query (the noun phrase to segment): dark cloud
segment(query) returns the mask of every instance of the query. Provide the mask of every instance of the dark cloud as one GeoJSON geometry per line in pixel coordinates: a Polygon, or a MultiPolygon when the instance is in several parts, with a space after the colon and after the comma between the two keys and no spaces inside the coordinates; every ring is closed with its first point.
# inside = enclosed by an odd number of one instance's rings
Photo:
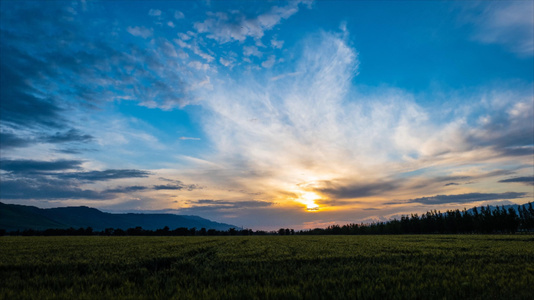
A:
{"type": "Polygon", "coordinates": [[[468,180],[472,178],[471,176],[442,176],[440,177],[436,177],[433,181],[441,182],[448,181],[457,181],[468,180]]]}
{"type": "Polygon", "coordinates": [[[528,193],[506,192],[504,193],[472,193],[452,195],[439,195],[428,197],[424,197],[395,202],[391,202],[386,204],[397,204],[414,203],[418,203],[428,205],[442,204],[455,203],[466,203],[480,201],[504,200],[515,199],[524,197],[528,193]]]}
{"type": "MultiPolygon", "coordinates": [[[[503,155],[514,156],[529,155],[533,155],[534,133],[534,108],[531,100],[519,105],[514,101],[515,107],[511,105],[498,111],[493,111],[491,117],[487,117],[487,122],[482,126],[474,130],[468,132],[466,136],[466,141],[470,144],[472,148],[485,147],[489,147],[503,155]],[[512,114],[511,111],[517,111],[512,114]]],[[[531,86],[528,92],[531,95],[531,86]]]]}
{"type": "MultiPolygon", "coordinates": [[[[39,138],[27,137],[22,137],[16,134],[9,132],[0,132],[0,143],[3,150],[10,149],[26,147],[36,144],[41,143],[50,143],[54,144],[63,143],[73,143],[71,142],[86,143],[91,142],[94,138],[92,135],[84,134],[80,131],[76,129],[71,129],[67,131],[62,133],[58,132],[54,135],[46,135],[39,138]]],[[[60,152],[71,154],[77,154],[82,152],[80,151],[69,151],[66,149],[58,151],[60,152]]]]}
{"type": "Polygon", "coordinates": [[[445,186],[459,185],[460,184],[453,182],[451,182],[444,185],[445,186]]]}
{"type": "Polygon", "coordinates": [[[5,199],[45,199],[49,200],[60,199],[82,199],[101,200],[113,198],[113,195],[92,190],[82,189],[74,183],[70,181],[51,179],[43,177],[39,177],[35,178],[23,178],[12,180],[4,180],[0,181],[0,189],[2,192],[0,198],[5,199]]]}
{"type": "Polygon", "coordinates": [[[84,148],[64,148],[62,149],[58,149],[54,150],[55,152],[67,154],[81,154],[87,152],[92,152],[97,151],[96,149],[84,148]]]}
{"type": "Polygon", "coordinates": [[[9,173],[2,175],[0,189],[1,187],[1,193],[0,197],[4,199],[92,199],[96,200],[103,199],[112,199],[115,193],[126,193],[144,190],[146,187],[138,186],[120,187],[103,191],[102,192],[89,189],[82,189],[80,184],[86,182],[105,181],[114,179],[146,177],[151,173],[141,170],[114,170],[79,172],[71,172],[71,170],[79,170],[83,161],[77,160],[38,161],[34,160],[0,160],[0,169],[9,173]]]}
{"type": "Polygon", "coordinates": [[[128,193],[141,191],[149,189],[148,188],[144,186],[128,186],[126,187],[118,187],[113,189],[109,189],[104,192],[108,193],[128,193]]]}
{"type": "Polygon", "coordinates": [[[153,189],[154,188],[156,190],[181,190],[185,188],[185,185],[179,184],[167,184],[165,185],[154,185],[153,189]]]}
{"type": "Polygon", "coordinates": [[[520,147],[509,147],[501,148],[500,151],[503,155],[508,156],[519,156],[534,155],[534,147],[530,146],[524,146],[520,147]]]}
{"type": "Polygon", "coordinates": [[[8,149],[26,147],[32,144],[34,142],[30,139],[22,138],[12,133],[4,132],[0,132],[0,144],[3,150],[8,149]]]}
{"type": "Polygon", "coordinates": [[[51,143],[58,143],[79,142],[89,142],[93,140],[94,138],[93,136],[86,134],[84,134],[80,131],[76,129],[71,129],[65,132],[58,132],[54,135],[52,135],[42,138],[43,143],[44,142],[51,143]]]}
{"type": "Polygon", "coordinates": [[[247,208],[254,208],[267,207],[272,206],[273,203],[264,201],[249,200],[247,201],[234,201],[220,200],[204,199],[200,199],[202,200],[191,201],[192,204],[194,204],[190,209],[203,210],[229,210],[247,208]]]}
{"type": "Polygon", "coordinates": [[[46,95],[40,95],[40,93],[27,83],[27,79],[11,69],[18,66],[12,67],[3,62],[12,59],[1,46],[2,58],[0,62],[0,98],[0,114],[2,123],[11,125],[16,128],[41,126],[52,127],[61,127],[64,122],[62,115],[61,117],[62,110],[55,101],[46,95]]]}
{"type": "Polygon", "coordinates": [[[501,180],[499,182],[503,183],[514,182],[519,183],[523,183],[527,185],[534,185],[534,176],[526,176],[524,177],[518,177],[501,180]]]}
{"type": "Polygon", "coordinates": [[[370,196],[379,195],[392,190],[397,189],[400,185],[400,181],[388,181],[372,183],[353,183],[346,185],[339,184],[335,182],[331,181],[323,181],[322,184],[323,187],[315,189],[317,191],[323,194],[329,195],[331,197],[339,199],[353,198],[357,198],[370,196]]]}
{"type": "Polygon", "coordinates": [[[483,178],[499,176],[506,175],[514,174],[516,172],[509,170],[497,170],[493,171],[479,175],[477,178],[483,178]]]}
{"type": "Polygon", "coordinates": [[[65,160],[47,161],[25,160],[0,160],[0,169],[10,172],[19,173],[39,172],[52,171],[61,171],[75,169],[79,169],[83,161],[77,160],[65,160]]]}
{"type": "Polygon", "coordinates": [[[148,177],[151,173],[147,171],[142,170],[130,169],[108,169],[110,170],[99,171],[77,172],[57,174],[59,178],[68,179],[75,179],[81,181],[93,182],[96,181],[106,181],[115,179],[134,178],[139,178],[148,177]]]}
{"type": "Polygon", "coordinates": [[[155,190],[181,190],[186,189],[184,190],[191,191],[197,189],[203,189],[203,187],[195,184],[190,184],[188,185],[178,180],[167,179],[165,178],[160,177],[159,179],[163,181],[171,182],[170,184],[160,185],[154,185],[153,188],[155,190]]]}

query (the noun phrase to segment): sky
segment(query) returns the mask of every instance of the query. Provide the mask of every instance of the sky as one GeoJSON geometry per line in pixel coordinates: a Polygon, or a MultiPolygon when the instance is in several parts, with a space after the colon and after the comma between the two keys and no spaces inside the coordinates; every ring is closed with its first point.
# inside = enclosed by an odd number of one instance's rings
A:
{"type": "Polygon", "coordinates": [[[534,199],[534,1],[64,1],[0,1],[0,202],[42,207],[89,206],[109,212],[159,212],[194,215],[247,228],[273,230],[281,227],[304,229],[340,224],[383,221],[409,214],[486,205],[524,204],[534,199]]]}

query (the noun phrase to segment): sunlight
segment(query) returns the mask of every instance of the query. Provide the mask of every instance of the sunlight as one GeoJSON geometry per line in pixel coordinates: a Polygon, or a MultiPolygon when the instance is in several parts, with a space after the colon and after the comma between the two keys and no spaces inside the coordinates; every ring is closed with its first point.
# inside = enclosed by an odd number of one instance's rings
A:
{"type": "Polygon", "coordinates": [[[303,192],[299,198],[296,200],[302,203],[307,206],[306,207],[307,211],[318,211],[319,209],[319,205],[315,203],[315,200],[317,200],[321,198],[320,196],[313,192],[303,192]]]}

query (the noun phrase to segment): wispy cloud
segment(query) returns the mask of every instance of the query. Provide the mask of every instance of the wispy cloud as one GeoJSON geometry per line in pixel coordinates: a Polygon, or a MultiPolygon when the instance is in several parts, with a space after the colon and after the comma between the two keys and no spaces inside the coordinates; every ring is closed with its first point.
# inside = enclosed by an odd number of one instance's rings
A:
{"type": "Polygon", "coordinates": [[[299,8],[299,1],[290,1],[287,5],[282,7],[274,6],[268,12],[261,14],[254,18],[248,18],[239,12],[235,11],[231,13],[221,12],[213,13],[209,13],[207,19],[202,22],[198,22],[194,24],[195,29],[200,33],[207,33],[208,38],[216,40],[221,43],[226,43],[232,41],[244,41],[247,37],[251,37],[255,39],[261,39],[266,31],[270,30],[284,19],[287,19],[297,12],[299,8]]]}
{"type": "Polygon", "coordinates": [[[534,55],[534,3],[531,1],[495,1],[491,2],[482,2],[479,6],[475,6],[475,10],[482,10],[481,13],[475,16],[469,16],[469,20],[475,25],[474,39],[483,43],[490,44],[499,44],[503,45],[510,50],[522,56],[530,56],[534,55]]]}
{"type": "MultiPolygon", "coordinates": [[[[268,79],[251,77],[237,79],[239,87],[223,80],[213,80],[224,84],[214,86],[214,93],[203,95],[206,101],[201,104],[212,113],[204,121],[204,129],[220,154],[216,160],[237,169],[229,175],[244,186],[263,181],[264,189],[270,189],[269,194],[284,191],[288,193],[282,203],[298,202],[299,193],[305,190],[312,191],[330,199],[381,198],[393,197],[397,193],[417,195],[433,189],[436,193],[461,191],[461,186],[456,184],[475,180],[484,181],[494,172],[511,172],[489,161],[494,160],[519,159],[519,164],[528,163],[520,157],[508,156],[506,151],[512,147],[526,147],[532,144],[532,102],[528,92],[508,91],[481,92],[482,101],[474,102],[445,123],[429,108],[418,105],[411,94],[398,89],[384,88],[368,93],[349,90],[350,83],[358,73],[358,57],[356,51],[346,44],[344,34],[323,33],[307,38],[301,58],[295,63],[296,67],[268,79]],[[490,171],[468,175],[431,175],[434,169],[427,166],[438,166],[459,172],[477,160],[486,163],[490,171]],[[424,176],[411,175],[403,178],[400,173],[425,168],[424,176]]],[[[464,197],[462,201],[480,201],[475,197],[464,197]]],[[[500,193],[498,197],[514,195],[500,193]]]]}
{"type": "Polygon", "coordinates": [[[228,212],[233,213],[239,210],[255,209],[260,208],[267,208],[272,206],[273,202],[263,201],[248,200],[240,201],[216,200],[206,199],[200,199],[202,200],[191,201],[189,206],[180,210],[181,213],[192,213],[196,214],[203,213],[226,213],[228,212]]]}
{"type": "Polygon", "coordinates": [[[80,131],[76,129],[71,129],[65,132],[57,132],[53,135],[48,136],[42,138],[42,141],[49,143],[59,143],[80,142],[84,142],[82,143],[89,142],[95,139],[94,138],[94,137],[88,134],[85,134],[80,131]]]}
{"type": "Polygon", "coordinates": [[[134,36],[141,37],[145,39],[153,35],[153,30],[151,29],[140,26],[131,26],[127,28],[127,31],[134,36]]]}
{"type": "Polygon", "coordinates": [[[161,10],[157,9],[150,9],[148,13],[149,16],[161,16],[162,13],[161,10]]]}
{"type": "Polygon", "coordinates": [[[195,141],[201,140],[200,138],[192,137],[187,137],[183,136],[178,139],[183,140],[197,140],[195,141]]]}
{"type": "Polygon", "coordinates": [[[179,11],[175,11],[174,14],[174,18],[178,20],[181,19],[182,19],[186,16],[182,13],[184,12],[179,11]]]}

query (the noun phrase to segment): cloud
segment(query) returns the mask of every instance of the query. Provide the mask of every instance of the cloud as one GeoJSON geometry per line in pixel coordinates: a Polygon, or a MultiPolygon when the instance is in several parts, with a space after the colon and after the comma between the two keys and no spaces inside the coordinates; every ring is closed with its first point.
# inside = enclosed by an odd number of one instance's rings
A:
{"type": "Polygon", "coordinates": [[[497,1],[493,2],[483,2],[483,7],[477,6],[476,9],[482,9],[481,13],[475,16],[468,17],[475,26],[474,39],[483,43],[490,44],[500,44],[521,56],[532,56],[534,53],[534,5],[532,1],[497,1]]]}
{"type": "Polygon", "coordinates": [[[172,184],[158,185],[154,185],[153,188],[155,190],[184,190],[191,191],[197,189],[202,189],[204,188],[195,184],[186,185],[179,181],[175,181],[177,182],[172,184]]]}
{"type": "Polygon", "coordinates": [[[261,63],[262,67],[266,68],[270,68],[275,64],[276,60],[275,56],[273,55],[272,55],[265,61],[261,63]]]}
{"type": "Polygon", "coordinates": [[[201,140],[200,138],[192,137],[187,137],[183,136],[178,139],[183,140],[201,140]]]}
{"type": "Polygon", "coordinates": [[[174,14],[174,18],[178,20],[181,19],[183,19],[185,17],[183,13],[184,12],[179,11],[175,11],[174,14]]]}
{"type": "Polygon", "coordinates": [[[191,211],[210,211],[227,210],[231,210],[251,208],[258,208],[269,207],[273,205],[273,203],[265,201],[248,200],[240,201],[217,200],[205,199],[200,199],[202,200],[191,201],[192,206],[185,209],[191,211]]]}
{"type": "Polygon", "coordinates": [[[262,54],[258,49],[256,46],[246,46],[244,47],[243,48],[243,55],[249,57],[247,56],[252,56],[261,57],[262,55],[262,54]]]}
{"type": "Polygon", "coordinates": [[[80,170],[83,162],[79,160],[63,160],[47,161],[25,160],[21,159],[17,160],[7,160],[5,159],[0,161],[0,169],[9,173],[1,175],[0,186],[2,192],[0,196],[3,199],[77,199],[100,200],[114,199],[116,193],[128,193],[140,191],[148,188],[139,186],[119,187],[102,191],[84,188],[82,187],[82,183],[93,183],[97,181],[107,181],[116,179],[133,178],[141,178],[148,177],[151,173],[139,170],[128,170],[80,171],[72,172],[72,170],[80,170]]]}
{"type": "Polygon", "coordinates": [[[238,12],[233,12],[229,14],[222,12],[208,14],[209,18],[202,22],[198,22],[194,24],[195,29],[200,33],[208,33],[207,37],[215,40],[221,43],[225,43],[233,41],[244,41],[247,37],[251,37],[255,39],[261,39],[266,31],[270,30],[283,21],[281,20],[287,19],[298,12],[299,1],[290,1],[289,4],[283,7],[273,6],[268,12],[261,14],[254,18],[248,18],[238,12]]]}
{"type": "MultiPolygon", "coordinates": [[[[296,69],[284,73],[295,74],[284,81],[267,79],[267,82],[250,76],[235,79],[236,84],[227,81],[221,86],[214,81],[214,94],[202,95],[205,100],[202,104],[210,113],[210,118],[203,119],[204,128],[220,155],[217,160],[235,166],[236,170],[247,169],[253,174],[250,179],[262,174],[281,181],[281,185],[277,188],[285,187],[291,182],[295,185],[302,181],[300,173],[311,174],[328,173],[332,170],[344,170],[348,169],[347,160],[352,161],[354,153],[350,154],[347,150],[360,151],[365,148],[356,146],[362,142],[357,135],[365,130],[355,131],[354,123],[366,124],[367,120],[360,119],[343,105],[347,84],[355,74],[358,63],[356,53],[334,34],[322,33],[308,39],[309,45],[305,44],[304,53],[300,55],[301,60],[296,62],[296,69]],[[336,160],[345,157],[343,161],[336,160]]],[[[240,170],[231,176],[241,177],[240,170]]]]}
{"type": "Polygon", "coordinates": [[[49,179],[41,177],[36,178],[23,178],[12,180],[0,180],[0,188],[2,191],[0,198],[5,199],[44,199],[49,200],[62,199],[66,200],[75,199],[105,200],[114,198],[113,195],[92,190],[83,189],[77,186],[76,184],[69,181],[49,179]]]}
{"type": "Polygon", "coordinates": [[[182,41],[186,41],[187,41],[191,39],[191,36],[187,35],[188,34],[182,33],[181,32],[177,34],[181,40],[181,41],[179,40],[177,41],[181,42],[181,47],[188,47],[186,46],[187,44],[182,41]]]}
{"type": "Polygon", "coordinates": [[[161,10],[155,9],[150,9],[148,13],[149,16],[161,16],[162,13],[161,10]]]}
{"type": "Polygon", "coordinates": [[[275,38],[277,37],[273,37],[270,42],[271,42],[271,46],[274,48],[281,49],[283,47],[284,41],[280,41],[275,38]]]}
{"type": "Polygon", "coordinates": [[[518,183],[522,183],[528,185],[534,185],[534,176],[527,176],[523,177],[518,177],[501,180],[499,180],[499,182],[504,183],[514,182],[518,183]]]}
{"type": "Polygon", "coordinates": [[[64,143],[71,143],[75,142],[82,143],[87,143],[93,141],[94,137],[88,134],[84,134],[80,131],[76,129],[71,129],[65,132],[57,132],[53,135],[44,135],[44,134],[40,137],[21,137],[13,133],[9,132],[0,132],[0,141],[4,150],[8,149],[28,147],[40,143],[49,143],[53,144],[64,143]]]}
{"type": "Polygon", "coordinates": [[[80,169],[83,161],[79,160],[65,160],[47,161],[25,160],[27,159],[12,160],[2,159],[0,162],[0,169],[10,172],[19,173],[44,172],[42,171],[60,171],[76,169],[80,169]]]}
{"type": "MultiPolygon", "coordinates": [[[[420,95],[387,86],[374,88],[358,86],[358,53],[351,45],[345,25],[341,32],[320,32],[305,35],[296,45],[282,45],[275,35],[263,44],[261,38],[295,13],[300,4],[293,2],[252,17],[240,12],[211,13],[204,22],[196,23],[198,34],[183,28],[176,38],[163,39],[160,31],[174,31],[164,25],[152,29],[115,23],[89,22],[80,13],[70,21],[65,21],[70,14],[36,3],[34,10],[11,10],[2,21],[2,91],[1,104],[2,149],[27,146],[33,143],[55,143],[22,149],[33,154],[46,147],[69,147],[59,151],[79,156],[82,144],[95,140],[111,152],[93,154],[102,161],[88,161],[84,166],[95,164],[100,172],[78,168],[7,173],[6,179],[22,188],[27,186],[64,181],[76,198],[89,189],[88,185],[107,185],[110,180],[144,178],[154,174],[141,170],[105,170],[104,162],[111,161],[116,165],[142,150],[127,141],[127,128],[108,128],[106,119],[118,116],[99,113],[117,102],[140,105],[151,108],[170,110],[195,103],[195,122],[204,129],[201,145],[209,145],[197,157],[183,161],[187,168],[159,152],[143,160],[143,164],[161,168],[161,162],[167,159],[174,162],[165,166],[186,182],[199,182],[199,186],[180,182],[147,183],[144,187],[129,183],[93,194],[87,197],[123,197],[122,193],[158,194],[159,199],[175,190],[196,189],[188,194],[193,198],[241,197],[240,190],[253,190],[262,193],[257,199],[279,203],[284,210],[294,209],[296,200],[303,191],[314,191],[327,199],[320,199],[321,204],[362,205],[377,198],[414,198],[422,195],[457,194],[465,192],[466,186],[455,186],[473,180],[480,180],[479,185],[500,179],[482,180],[481,174],[505,168],[520,168],[532,163],[528,160],[532,152],[532,86],[511,92],[498,86],[483,87],[487,92],[470,90],[474,97],[459,96],[461,104],[435,105],[420,95]],[[269,70],[261,70],[239,62],[237,53],[243,45],[250,58],[269,70]],[[120,140],[124,142],[124,148],[109,146],[120,140]],[[132,30],[147,40],[132,38],[132,30]],[[283,54],[283,63],[270,52],[283,54]],[[200,194],[200,184],[211,187],[200,194]],[[34,178],[24,178],[31,172],[40,174],[34,178]],[[238,45],[213,45],[238,41],[238,45]],[[81,131],[82,125],[92,129],[87,133],[81,131]],[[223,68],[218,63],[234,69],[223,68]]],[[[235,200],[221,200],[229,203],[210,203],[227,207],[235,200]]],[[[141,138],[152,147],[155,138],[141,138]]],[[[182,141],[197,139],[177,136],[182,141]]],[[[152,22],[143,8],[144,18],[152,22]]],[[[141,122],[135,126],[150,128],[141,122]]],[[[270,212],[274,208],[260,204],[270,212]]]]}
{"type": "Polygon", "coordinates": [[[94,140],[94,137],[88,134],[84,134],[80,131],[76,129],[71,129],[67,131],[62,133],[60,132],[56,132],[56,134],[45,137],[40,140],[47,143],[61,143],[76,142],[80,142],[85,143],[94,140]]]}
{"type": "Polygon", "coordinates": [[[95,149],[85,148],[63,148],[61,149],[56,149],[55,151],[59,153],[70,154],[81,154],[87,152],[92,152],[96,151],[95,149]]]}
{"type": "Polygon", "coordinates": [[[0,132],[0,143],[2,146],[3,150],[15,148],[19,148],[26,147],[30,146],[33,142],[31,139],[23,138],[22,138],[15,134],[7,132],[0,132]]]}
{"type": "MultiPolygon", "coordinates": [[[[359,205],[353,199],[364,201],[414,195],[464,192],[459,184],[479,179],[479,184],[485,184],[487,178],[501,172],[510,172],[509,166],[524,166],[528,161],[520,157],[505,155],[509,149],[531,149],[533,135],[531,86],[508,89],[496,87],[471,91],[475,96],[465,96],[465,104],[419,105],[414,95],[402,90],[385,86],[377,88],[354,88],[351,82],[358,82],[358,54],[346,41],[347,33],[320,32],[309,36],[299,46],[302,50],[290,64],[280,66],[280,73],[270,73],[273,77],[255,76],[253,72],[227,80],[217,78],[211,81],[215,88],[202,94],[202,105],[209,113],[202,120],[204,131],[218,153],[210,160],[225,166],[224,178],[233,178],[228,184],[237,189],[260,185],[261,191],[271,195],[285,205],[297,202],[304,191],[311,191],[328,200],[344,201],[353,206],[359,205]],[[445,110],[452,111],[446,118],[442,115],[445,110]]],[[[217,182],[219,174],[206,172],[206,178],[217,182]]],[[[500,193],[499,197],[514,195],[500,193]]]]}
{"type": "Polygon", "coordinates": [[[439,195],[428,197],[423,197],[419,198],[411,199],[404,201],[385,203],[388,204],[418,203],[428,205],[436,205],[454,203],[467,203],[481,201],[506,200],[521,198],[525,197],[528,193],[508,192],[503,193],[470,193],[454,195],[439,195]]]}
{"type": "Polygon", "coordinates": [[[301,74],[301,72],[293,72],[291,73],[287,73],[275,76],[270,78],[271,81],[275,81],[288,77],[293,77],[297,76],[301,74]]]}
{"type": "Polygon", "coordinates": [[[231,60],[226,59],[221,57],[219,60],[220,63],[226,67],[232,67],[233,65],[233,61],[231,60]]]}
{"type": "Polygon", "coordinates": [[[143,191],[148,189],[147,187],[143,186],[129,186],[125,187],[119,187],[112,189],[105,190],[105,193],[124,193],[128,194],[129,193],[143,191]]]}
{"type": "Polygon", "coordinates": [[[210,65],[208,64],[204,64],[198,61],[190,61],[188,65],[193,68],[199,70],[205,70],[203,71],[210,69],[210,65]]]}
{"type": "Polygon", "coordinates": [[[47,68],[31,56],[29,57],[21,52],[6,47],[2,47],[2,55],[3,59],[0,62],[0,84],[2,87],[0,90],[0,114],[2,117],[1,122],[12,126],[21,127],[34,127],[38,126],[59,127],[64,124],[65,120],[61,115],[63,111],[57,103],[49,97],[38,92],[21,73],[25,71],[31,73],[33,72],[38,73],[42,66],[45,70],[47,68]],[[23,63],[17,63],[22,58],[23,63]]]}
{"type": "Polygon", "coordinates": [[[68,179],[75,179],[81,181],[93,182],[98,181],[105,181],[117,179],[132,178],[142,178],[147,177],[152,173],[147,171],[142,170],[130,169],[108,169],[110,170],[98,171],[77,172],[69,173],[61,173],[57,175],[59,178],[68,179]]]}
{"type": "MultiPolygon", "coordinates": [[[[68,20],[63,16],[71,15],[62,9],[62,5],[48,5],[44,3],[32,3],[12,2],[8,13],[2,14],[2,24],[10,24],[8,31],[2,26],[2,57],[0,70],[2,83],[0,113],[2,117],[1,123],[11,126],[36,128],[44,126],[63,129],[73,121],[71,116],[94,109],[99,109],[103,102],[127,99],[150,107],[168,110],[185,106],[192,98],[187,88],[199,79],[196,69],[192,71],[176,60],[171,47],[160,38],[156,42],[142,46],[126,44],[118,36],[131,34],[145,38],[152,36],[154,30],[139,26],[121,27],[120,24],[110,24],[98,22],[85,22],[82,17],[68,20]],[[102,32],[98,39],[94,38],[94,32],[102,32]],[[29,39],[30,34],[39,37],[29,39]],[[22,23],[16,20],[27,20],[22,23]]],[[[182,52],[175,54],[182,57],[187,54],[182,52]]]]}
{"type": "Polygon", "coordinates": [[[534,101],[532,101],[532,95],[506,92],[502,92],[494,94],[491,105],[495,107],[486,108],[486,115],[482,120],[480,125],[469,129],[464,134],[464,138],[467,144],[471,147],[489,147],[503,154],[516,156],[532,154],[534,139],[534,101]]]}
{"type": "Polygon", "coordinates": [[[145,39],[153,35],[153,30],[141,26],[137,26],[131,27],[131,26],[127,28],[127,30],[131,35],[144,38],[145,39]]]}
{"type": "Polygon", "coordinates": [[[372,196],[380,196],[389,191],[397,189],[400,185],[400,181],[388,181],[364,183],[360,182],[347,184],[341,184],[334,182],[323,181],[319,183],[320,187],[315,189],[315,190],[327,195],[335,199],[350,199],[367,197],[372,196]]]}

